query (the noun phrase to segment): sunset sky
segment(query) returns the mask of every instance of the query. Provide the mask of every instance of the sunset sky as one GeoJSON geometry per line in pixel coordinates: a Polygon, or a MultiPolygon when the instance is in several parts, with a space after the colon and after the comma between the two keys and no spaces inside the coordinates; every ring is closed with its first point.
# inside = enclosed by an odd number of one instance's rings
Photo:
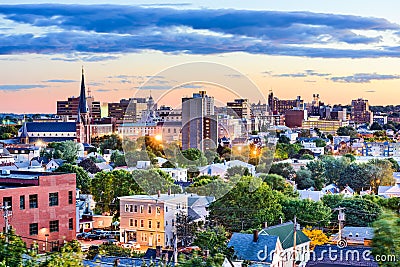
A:
{"type": "MultiPolygon", "coordinates": [[[[177,106],[182,95],[187,95],[204,88],[220,102],[231,101],[235,94],[227,94],[221,86],[207,85],[207,83],[242,85],[237,79],[239,74],[253,82],[265,96],[271,88],[275,95],[283,99],[293,99],[299,94],[308,102],[314,93],[319,93],[325,103],[336,103],[349,104],[351,100],[360,97],[367,98],[372,105],[400,104],[400,17],[398,13],[400,2],[395,0],[368,1],[354,0],[347,1],[293,0],[212,1],[204,0],[191,2],[170,0],[166,2],[117,0],[113,1],[92,0],[88,1],[67,0],[55,1],[51,4],[41,1],[2,0],[0,6],[0,112],[33,113],[56,113],[56,100],[63,100],[79,93],[81,65],[85,67],[86,83],[97,101],[110,102],[125,98],[152,94],[157,99],[163,95],[161,102],[177,106]],[[179,64],[205,62],[226,66],[227,72],[208,69],[215,77],[205,77],[195,68],[183,71],[179,64]],[[174,92],[168,96],[166,92],[188,78],[192,79],[193,84],[185,84],[181,92],[174,92]],[[165,75],[170,67],[175,68],[175,74],[185,76],[181,79],[171,74],[165,75]]],[[[243,83],[243,90],[235,95],[257,101],[261,98],[243,83]]]]}

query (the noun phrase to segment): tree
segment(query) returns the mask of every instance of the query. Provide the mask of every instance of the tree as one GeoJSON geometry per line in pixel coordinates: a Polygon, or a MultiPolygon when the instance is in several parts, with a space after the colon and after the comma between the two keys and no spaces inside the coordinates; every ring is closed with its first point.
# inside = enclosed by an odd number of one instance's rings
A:
{"type": "Polygon", "coordinates": [[[67,267],[84,266],[82,260],[82,258],[79,252],[75,250],[75,245],[70,245],[67,243],[66,245],[62,247],[60,253],[52,253],[49,258],[47,258],[45,262],[41,264],[42,266],[55,267],[67,267]]]}
{"type": "Polygon", "coordinates": [[[315,142],[317,147],[326,147],[326,143],[324,139],[321,138],[315,139],[314,143],[315,142]]]}
{"type": "Polygon", "coordinates": [[[207,159],[199,149],[195,148],[190,148],[186,150],[181,151],[183,152],[177,155],[177,162],[178,162],[180,166],[190,166],[188,165],[197,166],[203,166],[207,165],[207,159]]]}
{"type": "Polygon", "coordinates": [[[324,174],[325,180],[327,184],[332,184],[332,183],[336,184],[339,182],[339,178],[343,175],[343,172],[345,172],[346,168],[350,163],[349,159],[345,158],[341,158],[337,159],[331,156],[324,156],[322,159],[323,164],[324,168],[324,174]]]}
{"type": "Polygon", "coordinates": [[[392,168],[394,172],[396,172],[400,171],[400,166],[396,160],[392,158],[387,158],[389,159],[385,159],[387,160],[392,164],[392,168]]]}
{"type": "Polygon", "coordinates": [[[325,206],[327,206],[333,210],[334,208],[339,207],[341,202],[343,201],[344,197],[344,195],[340,194],[324,194],[321,200],[325,206]]]}
{"type": "Polygon", "coordinates": [[[77,160],[79,148],[79,144],[76,143],[72,141],[63,141],[65,142],[61,142],[49,143],[47,144],[47,148],[52,148],[53,152],[47,155],[46,156],[50,158],[56,158],[56,159],[60,158],[65,160],[69,163],[73,163],[77,160]]]}
{"type": "Polygon", "coordinates": [[[372,225],[372,223],[378,219],[382,212],[382,208],[377,204],[369,200],[356,197],[353,198],[346,198],[338,204],[339,206],[345,208],[346,220],[346,225],[353,226],[359,226],[363,227],[372,225]]]}
{"type": "Polygon", "coordinates": [[[269,174],[267,175],[263,174],[259,176],[271,189],[279,191],[284,191],[286,184],[285,178],[279,175],[275,174],[269,174]]]}
{"type": "Polygon", "coordinates": [[[331,209],[323,204],[321,201],[316,202],[308,199],[286,199],[282,205],[282,209],[286,219],[297,217],[300,222],[306,223],[313,226],[324,226],[328,225],[331,215],[331,209]]]}
{"type": "Polygon", "coordinates": [[[215,255],[218,253],[224,253],[226,249],[228,238],[228,234],[223,226],[217,226],[215,227],[209,228],[205,230],[196,232],[195,236],[194,245],[199,246],[204,252],[204,250],[208,250],[210,254],[211,255],[215,255]]]}
{"type": "Polygon", "coordinates": [[[348,153],[342,156],[350,160],[350,162],[352,162],[356,161],[356,157],[352,154],[348,153]]]}
{"type": "Polygon", "coordinates": [[[219,161],[219,155],[216,151],[212,150],[206,150],[204,154],[205,158],[206,157],[208,165],[209,164],[214,163],[218,163],[219,161]]]}
{"type": "Polygon", "coordinates": [[[196,231],[199,229],[199,224],[196,222],[189,216],[181,211],[181,212],[176,215],[176,232],[179,244],[184,247],[189,246],[193,243],[196,231]]]}
{"type": "Polygon", "coordinates": [[[314,158],[314,156],[310,154],[303,154],[300,158],[300,159],[305,160],[313,160],[314,158]]]}
{"type": "Polygon", "coordinates": [[[301,168],[301,169],[297,171],[295,180],[297,185],[297,188],[302,190],[303,189],[307,189],[316,185],[313,179],[312,178],[312,174],[310,170],[303,168],[301,168]]]}
{"type": "MultiPolygon", "coordinates": [[[[125,159],[125,155],[118,151],[114,151],[111,156],[110,159],[110,160],[114,165],[115,167],[126,166],[127,164],[125,159]]],[[[129,152],[127,153],[131,153],[133,152],[129,152]]],[[[130,161],[129,163],[131,163],[130,161]]]]}
{"type": "Polygon", "coordinates": [[[100,148],[101,152],[102,152],[105,150],[103,149],[120,150],[121,152],[122,148],[122,140],[120,136],[116,134],[111,134],[113,135],[105,135],[100,137],[96,137],[92,139],[92,145],[93,145],[100,148]]]}
{"type": "Polygon", "coordinates": [[[382,126],[378,123],[377,122],[373,122],[370,127],[370,130],[383,130],[382,126]]]}
{"type": "Polygon", "coordinates": [[[6,242],[6,237],[4,233],[0,233],[0,262],[4,262],[5,266],[16,267],[22,266],[22,257],[23,255],[26,251],[26,246],[25,244],[19,236],[15,235],[14,231],[12,230],[8,235],[8,242],[6,242]]]}
{"type": "Polygon", "coordinates": [[[301,231],[311,240],[310,247],[311,251],[312,250],[317,246],[323,245],[329,242],[327,241],[329,240],[326,234],[321,230],[317,229],[313,229],[312,227],[308,226],[301,231]]]}
{"type": "Polygon", "coordinates": [[[210,220],[222,225],[230,231],[237,231],[256,228],[267,222],[271,224],[279,221],[279,217],[283,215],[282,211],[282,207],[280,203],[283,196],[281,193],[274,191],[264,182],[259,178],[244,176],[235,186],[234,188],[211,204],[209,208],[210,212],[210,220]]]}
{"type": "Polygon", "coordinates": [[[101,213],[107,213],[114,214],[119,211],[119,202],[118,197],[129,195],[143,194],[143,190],[141,189],[131,173],[127,171],[123,170],[116,170],[109,172],[100,172],[96,173],[95,177],[91,181],[91,185],[90,189],[94,199],[97,203],[101,213]]]}
{"type": "Polygon", "coordinates": [[[174,184],[174,181],[171,176],[160,169],[151,169],[149,170],[136,170],[132,172],[133,179],[135,180],[145,193],[150,194],[148,195],[156,194],[160,191],[162,193],[168,193],[169,190],[172,193],[181,193],[181,188],[177,185],[174,184]]]}
{"type": "Polygon", "coordinates": [[[92,174],[94,174],[101,171],[101,169],[89,158],[87,158],[83,160],[78,164],[78,166],[83,168],[86,171],[92,174]]]}
{"type": "Polygon", "coordinates": [[[234,167],[229,167],[226,172],[226,175],[224,175],[228,178],[230,178],[236,175],[243,176],[249,176],[250,174],[248,168],[247,168],[243,166],[232,166],[234,167]]]}
{"type": "Polygon", "coordinates": [[[290,139],[286,136],[281,134],[279,137],[278,142],[281,143],[286,144],[290,144],[290,139]]]}
{"type": "Polygon", "coordinates": [[[337,131],[337,135],[342,136],[350,136],[352,138],[356,138],[357,136],[357,132],[353,127],[349,126],[341,126],[343,127],[339,127],[337,131]]]}
{"type": "Polygon", "coordinates": [[[172,163],[169,161],[167,161],[161,164],[161,168],[176,168],[176,166],[172,163]]]}
{"type": "MultiPolygon", "coordinates": [[[[325,171],[323,162],[320,160],[315,160],[307,163],[306,167],[311,173],[311,179],[313,180],[316,190],[321,190],[325,185],[327,181],[326,180],[324,172],[325,171]]],[[[310,183],[308,180],[307,183],[310,183]]]]}
{"type": "MultiPolygon", "coordinates": [[[[276,174],[282,176],[287,179],[293,179],[296,173],[291,164],[289,163],[273,163],[270,168],[269,173],[274,174],[276,174]]],[[[259,172],[263,172],[261,168],[259,172]]]]}
{"type": "Polygon", "coordinates": [[[369,168],[369,172],[372,177],[371,178],[371,185],[377,194],[377,191],[379,186],[390,186],[394,185],[395,180],[393,176],[393,166],[391,162],[387,160],[373,159],[366,164],[369,168]]]}
{"type": "MultiPolygon", "coordinates": [[[[372,242],[372,254],[375,256],[380,255],[400,255],[400,220],[399,216],[393,213],[389,212],[385,212],[373,225],[374,229],[374,236],[372,242]]],[[[379,262],[379,266],[390,267],[394,267],[398,266],[398,262],[394,261],[388,261],[384,262],[379,262]]]]}
{"type": "Polygon", "coordinates": [[[66,163],[61,166],[55,170],[55,172],[74,173],[76,174],[76,187],[82,191],[82,193],[89,193],[90,182],[90,178],[85,170],[81,167],[74,165],[73,165],[66,163]]]}

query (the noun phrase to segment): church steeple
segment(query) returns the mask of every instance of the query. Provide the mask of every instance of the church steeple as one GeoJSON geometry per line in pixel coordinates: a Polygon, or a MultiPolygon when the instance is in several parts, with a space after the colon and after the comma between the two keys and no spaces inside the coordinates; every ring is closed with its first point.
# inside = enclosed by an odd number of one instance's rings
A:
{"type": "Polygon", "coordinates": [[[84,70],[82,66],[82,71],[81,86],[79,103],[78,110],[78,114],[80,113],[81,115],[89,112],[89,110],[86,97],[86,93],[84,75],[84,70]]]}

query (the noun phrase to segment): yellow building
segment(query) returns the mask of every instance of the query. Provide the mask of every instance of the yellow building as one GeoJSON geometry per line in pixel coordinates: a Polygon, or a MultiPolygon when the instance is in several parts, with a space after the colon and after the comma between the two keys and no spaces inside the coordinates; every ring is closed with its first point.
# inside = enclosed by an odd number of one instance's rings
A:
{"type": "Polygon", "coordinates": [[[121,242],[126,243],[130,241],[136,242],[142,246],[149,247],[161,246],[164,247],[173,247],[176,219],[178,213],[182,212],[187,214],[188,198],[186,194],[161,194],[152,196],[144,195],[125,196],[120,198],[120,220],[121,242]]]}
{"type": "Polygon", "coordinates": [[[343,126],[347,126],[349,125],[348,121],[334,120],[324,120],[317,118],[310,117],[308,120],[303,121],[302,126],[303,129],[312,129],[317,128],[322,132],[333,135],[337,133],[338,128],[343,126]]]}

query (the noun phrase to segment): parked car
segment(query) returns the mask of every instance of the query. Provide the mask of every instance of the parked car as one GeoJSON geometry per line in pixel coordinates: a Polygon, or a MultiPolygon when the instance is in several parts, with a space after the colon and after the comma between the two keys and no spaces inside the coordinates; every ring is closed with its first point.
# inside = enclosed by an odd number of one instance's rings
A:
{"type": "Polygon", "coordinates": [[[80,233],[76,235],[77,239],[79,240],[83,240],[90,234],[88,233],[83,232],[85,233],[80,233]]]}
{"type": "Polygon", "coordinates": [[[96,234],[90,234],[88,235],[83,239],[88,240],[100,240],[101,238],[101,236],[96,234]]]}
{"type": "Polygon", "coordinates": [[[128,242],[123,244],[122,246],[125,248],[136,249],[140,249],[140,244],[134,241],[128,241],[128,242]]]}

